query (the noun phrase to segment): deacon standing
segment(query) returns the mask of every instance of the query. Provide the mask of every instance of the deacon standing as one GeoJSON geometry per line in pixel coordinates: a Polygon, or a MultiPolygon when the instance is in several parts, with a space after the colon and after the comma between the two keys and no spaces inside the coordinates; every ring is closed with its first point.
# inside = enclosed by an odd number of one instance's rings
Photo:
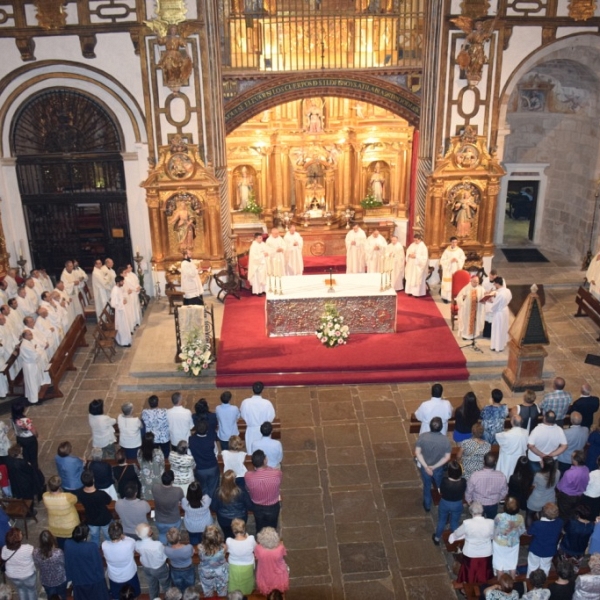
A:
{"type": "Polygon", "coordinates": [[[508,341],[509,315],[509,310],[508,306],[512,298],[512,294],[508,288],[504,287],[504,280],[500,277],[496,277],[494,282],[495,290],[491,306],[492,324],[490,350],[499,352],[503,351],[508,341]]]}
{"type": "Polygon", "coordinates": [[[181,263],[181,289],[184,295],[183,305],[203,305],[203,288],[198,268],[192,260],[190,250],[186,248],[184,252],[184,258],[181,263]]]}
{"type": "Polygon", "coordinates": [[[261,233],[256,233],[249,251],[248,274],[248,279],[252,287],[252,293],[257,295],[264,294],[266,290],[267,272],[267,262],[269,255],[269,251],[263,241],[263,237],[261,233]]]}
{"type": "Polygon", "coordinates": [[[302,253],[303,245],[303,240],[300,234],[296,232],[296,227],[292,224],[289,228],[284,237],[284,241],[286,245],[285,258],[285,275],[302,275],[304,266],[302,253]]]}
{"type": "Polygon", "coordinates": [[[459,310],[458,315],[458,329],[463,339],[467,340],[471,340],[480,336],[483,330],[485,319],[485,304],[480,302],[485,294],[483,287],[479,283],[479,277],[472,274],[470,283],[461,290],[456,298],[459,310]]]}
{"type": "Polygon", "coordinates": [[[392,235],[391,242],[388,247],[388,254],[393,257],[393,263],[392,282],[393,288],[397,291],[403,290],[404,286],[405,262],[405,253],[403,245],[398,240],[398,236],[392,235]]]}
{"type": "Polygon", "coordinates": [[[270,272],[273,276],[280,277],[285,274],[285,256],[286,244],[281,236],[278,228],[275,227],[271,229],[271,234],[266,241],[266,245],[269,251],[270,259],[270,272]]]}
{"type": "Polygon", "coordinates": [[[376,228],[371,235],[367,239],[365,245],[365,251],[367,271],[369,273],[381,273],[383,269],[384,258],[386,253],[387,243],[384,237],[380,235],[379,231],[376,228]]]}
{"type": "Polygon", "coordinates": [[[136,327],[140,325],[142,316],[141,306],[139,298],[140,290],[141,290],[139,278],[134,272],[131,264],[127,264],[124,276],[125,280],[125,287],[132,290],[132,292],[129,296],[132,302],[134,317],[134,324],[136,327]]]}
{"type": "Polygon", "coordinates": [[[124,278],[118,275],[115,279],[115,284],[111,292],[110,303],[115,312],[115,324],[116,334],[115,339],[117,344],[124,347],[130,347],[132,341],[131,328],[127,314],[126,307],[128,300],[124,291],[124,278]]]}
{"type": "Polygon", "coordinates": [[[365,252],[366,234],[356,222],[346,236],[345,243],[347,252],[346,265],[346,273],[365,273],[365,252]]]}
{"type": "Polygon", "coordinates": [[[405,267],[406,282],[405,291],[407,295],[422,296],[426,295],[426,280],[428,273],[428,250],[423,241],[420,233],[415,233],[413,243],[411,243],[406,252],[406,269],[405,267]]]}
{"type": "Polygon", "coordinates": [[[106,274],[102,267],[102,260],[95,260],[92,276],[92,285],[95,307],[97,318],[99,318],[109,299],[109,292],[107,288],[106,274]]]}
{"type": "MultiPolygon", "coordinates": [[[[485,291],[486,295],[493,295],[495,291],[495,287],[494,283],[498,275],[496,269],[492,269],[489,274],[484,277],[481,284],[485,291]]],[[[487,339],[491,338],[491,322],[492,324],[491,302],[485,302],[485,322],[484,326],[483,337],[487,339]]],[[[504,283],[503,287],[507,287],[506,280],[503,279],[504,283]]]]}
{"type": "Polygon", "coordinates": [[[464,251],[458,245],[458,239],[454,236],[450,238],[450,245],[444,251],[441,257],[440,263],[442,270],[441,296],[443,301],[448,304],[452,299],[452,277],[455,272],[463,268],[466,258],[464,251]]]}

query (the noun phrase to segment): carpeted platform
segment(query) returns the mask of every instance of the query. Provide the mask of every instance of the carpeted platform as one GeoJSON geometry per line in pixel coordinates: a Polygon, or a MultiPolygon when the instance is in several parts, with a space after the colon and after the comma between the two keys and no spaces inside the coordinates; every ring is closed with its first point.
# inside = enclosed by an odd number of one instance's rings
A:
{"type": "Polygon", "coordinates": [[[547,258],[536,248],[516,248],[512,249],[501,249],[508,262],[515,263],[523,262],[525,263],[529,262],[533,263],[542,262],[549,262],[547,258]]]}
{"type": "Polygon", "coordinates": [[[267,385],[318,385],[449,380],[464,380],[468,378],[466,361],[445,321],[431,297],[417,298],[410,297],[401,292],[398,299],[397,334],[351,335],[347,346],[325,349],[315,336],[297,336],[286,338],[267,338],[265,332],[265,299],[245,295],[240,301],[230,298],[226,300],[224,317],[217,357],[217,386],[222,387],[248,386],[258,379],[267,385]]]}
{"type": "Polygon", "coordinates": [[[346,255],[333,255],[331,256],[304,256],[304,274],[315,274],[328,273],[330,267],[334,273],[346,273],[346,255]]]}

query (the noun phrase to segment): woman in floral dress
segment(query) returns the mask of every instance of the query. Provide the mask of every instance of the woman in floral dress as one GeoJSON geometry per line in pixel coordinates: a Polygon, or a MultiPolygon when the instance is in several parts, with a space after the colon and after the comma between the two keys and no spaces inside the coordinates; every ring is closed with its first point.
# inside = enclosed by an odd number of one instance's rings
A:
{"type": "Polygon", "coordinates": [[[198,547],[200,559],[200,564],[198,568],[198,573],[203,592],[205,597],[210,597],[214,594],[220,597],[227,595],[228,582],[229,576],[228,564],[225,553],[226,549],[222,533],[218,527],[211,525],[205,528],[201,543],[198,547]]]}
{"type": "Polygon", "coordinates": [[[484,428],[479,422],[472,426],[472,437],[461,442],[457,455],[457,460],[462,463],[463,471],[463,476],[467,481],[474,472],[483,469],[484,465],[484,456],[491,450],[491,445],[483,439],[484,428]]]}
{"type": "Polygon", "coordinates": [[[164,456],[160,448],[155,448],[155,438],[153,433],[148,432],[144,435],[141,448],[138,454],[138,461],[140,468],[139,477],[142,489],[141,496],[143,500],[153,500],[152,489],[153,483],[161,483],[161,476],[165,468],[165,461],[164,456]]]}
{"type": "Polygon", "coordinates": [[[481,419],[484,429],[483,439],[491,444],[497,444],[495,437],[496,433],[504,431],[505,420],[508,416],[508,406],[505,404],[501,404],[503,397],[502,391],[498,389],[493,389],[491,393],[491,403],[482,409],[481,414],[481,419]]]}

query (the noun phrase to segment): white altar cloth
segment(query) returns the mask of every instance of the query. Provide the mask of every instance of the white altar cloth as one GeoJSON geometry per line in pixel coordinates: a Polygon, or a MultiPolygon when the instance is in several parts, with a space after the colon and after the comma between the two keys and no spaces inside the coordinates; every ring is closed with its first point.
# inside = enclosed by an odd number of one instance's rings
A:
{"type": "MultiPolygon", "coordinates": [[[[395,333],[397,292],[393,289],[381,291],[381,275],[377,273],[363,274],[332,274],[334,292],[328,292],[330,275],[326,274],[293,276],[285,276],[281,278],[282,295],[267,290],[265,307],[267,336],[313,335],[328,304],[333,304],[344,318],[352,333],[395,333]]],[[[276,283],[274,278],[271,283],[276,283]]]]}

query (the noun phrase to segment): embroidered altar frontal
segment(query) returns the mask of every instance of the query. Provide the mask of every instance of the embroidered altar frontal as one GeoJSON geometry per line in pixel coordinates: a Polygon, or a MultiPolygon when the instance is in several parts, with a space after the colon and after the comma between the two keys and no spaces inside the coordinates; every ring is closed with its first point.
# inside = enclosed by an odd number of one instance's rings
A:
{"type": "Polygon", "coordinates": [[[397,295],[393,288],[381,292],[381,275],[377,273],[368,274],[336,274],[332,276],[334,292],[329,292],[330,284],[329,275],[316,275],[288,276],[281,278],[281,295],[268,290],[266,298],[266,333],[270,337],[314,335],[327,305],[335,307],[350,330],[350,335],[361,334],[396,333],[397,295]]]}

